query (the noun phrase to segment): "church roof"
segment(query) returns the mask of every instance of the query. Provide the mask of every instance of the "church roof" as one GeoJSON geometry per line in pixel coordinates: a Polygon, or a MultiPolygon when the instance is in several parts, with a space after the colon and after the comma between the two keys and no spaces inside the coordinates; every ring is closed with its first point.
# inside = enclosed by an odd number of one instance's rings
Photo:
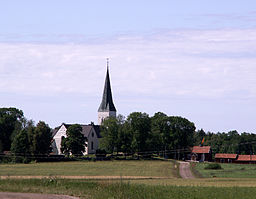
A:
{"type": "Polygon", "coordinates": [[[113,102],[111,88],[110,82],[109,71],[108,66],[107,68],[107,72],[105,80],[105,84],[103,94],[102,101],[98,110],[98,112],[115,111],[116,111],[116,109],[113,102]]]}
{"type": "MultiPolygon", "coordinates": [[[[82,126],[82,132],[81,132],[85,137],[89,137],[88,136],[92,128],[94,128],[94,129],[96,133],[98,138],[101,138],[100,131],[100,127],[101,126],[92,124],[86,125],[80,124],[81,128],[82,126]]],[[[60,126],[55,128],[52,133],[52,137],[54,137],[62,125],[64,125],[67,130],[68,128],[69,127],[73,124],[66,124],[64,123],[60,126]]]]}

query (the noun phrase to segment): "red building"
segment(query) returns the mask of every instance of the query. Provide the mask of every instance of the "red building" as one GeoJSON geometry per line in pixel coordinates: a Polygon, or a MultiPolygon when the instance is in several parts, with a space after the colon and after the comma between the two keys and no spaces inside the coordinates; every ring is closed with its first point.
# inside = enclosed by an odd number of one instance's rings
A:
{"type": "Polygon", "coordinates": [[[221,163],[232,163],[236,161],[238,155],[236,154],[228,154],[216,153],[215,156],[215,161],[221,163]]]}
{"type": "Polygon", "coordinates": [[[245,164],[256,164],[256,155],[238,155],[238,159],[237,157],[236,163],[245,164]]]}
{"type": "Polygon", "coordinates": [[[211,161],[212,159],[212,151],[210,146],[195,146],[192,148],[191,159],[193,161],[200,161],[198,162],[211,161]]]}

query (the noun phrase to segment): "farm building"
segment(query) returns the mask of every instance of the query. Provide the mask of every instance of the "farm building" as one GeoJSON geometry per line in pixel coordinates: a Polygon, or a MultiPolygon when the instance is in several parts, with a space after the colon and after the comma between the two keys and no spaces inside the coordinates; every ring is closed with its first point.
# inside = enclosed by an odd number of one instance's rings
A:
{"type": "Polygon", "coordinates": [[[236,163],[245,164],[256,164],[256,155],[238,155],[238,159],[237,157],[236,163]]]}
{"type": "Polygon", "coordinates": [[[236,154],[228,154],[216,153],[215,156],[215,161],[221,163],[234,163],[236,160],[238,155],[236,154]]]}
{"type": "Polygon", "coordinates": [[[200,161],[198,162],[211,161],[212,159],[212,151],[210,146],[195,146],[192,148],[191,159],[193,161],[200,161]]]}

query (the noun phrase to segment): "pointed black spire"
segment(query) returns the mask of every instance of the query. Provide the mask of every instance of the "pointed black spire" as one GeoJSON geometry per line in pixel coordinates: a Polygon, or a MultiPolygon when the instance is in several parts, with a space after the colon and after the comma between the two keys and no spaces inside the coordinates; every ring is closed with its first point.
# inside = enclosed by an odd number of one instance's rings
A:
{"type": "Polygon", "coordinates": [[[109,73],[109,62],[107,58],[107,72],[105,80],[105,84],[103,94],[102,101],[98,110],[98,112],[105,112],[112,111],[116,111],[116,109],[113,102],[111,89],[109,73]]]}

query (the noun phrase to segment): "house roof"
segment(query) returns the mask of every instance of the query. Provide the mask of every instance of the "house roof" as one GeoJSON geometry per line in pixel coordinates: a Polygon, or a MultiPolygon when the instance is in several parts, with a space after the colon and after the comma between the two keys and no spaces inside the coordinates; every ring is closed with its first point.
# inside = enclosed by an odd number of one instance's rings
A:
{"type": "Polygon", "coordinates": [[[116,111],[116,109],[113,102],[111,88],[110,82],[109,71],[109,70],[107,65],[107,71],[105,80],[105,84],[103,94],[102,101],[98,110],[98,112],[115,111],[116,111]]]}
{"type": "Polygon", "coordinates": [[[237,161],[256,161],[256,155],[238,155],[238,157],[237,161]]]}
{"type": "MultiPolygon", "coordinates": [[[[89,134],[92,129],[93,127],[96,133],[98,138],[101,138],[100,131],[100,127],[101,126],[92,124],[86,125],[80,124],[80,125],[82,128],[82,134],[86,137],[88,137],[89,134]]],[[[52,133],[53,137],[54,137],[62,125],[64,125],[66,128],[67,129],[73,124],[66,124],[64,123],[60,126],[55,128],[52,133]]]]}
{"type": "Polygon", "coordinates": [[[52,137],[54,137],[57,133],[60,127],[61,126],[54,128],[52,131],[52,137]]]}
{"type": "Polygon", "coordinates": [[[210,153],[210,151],[211,147],[209,146],[193,146],[192,153],[202,154],[205,153],[210,153]]]}
{"type": "Polygon", "coordinates": [[[237,158],[237,154],[228,154],[220,153],[216,153],[215,156],[215,158],[230,159],[236,159],[237,158]]]}

